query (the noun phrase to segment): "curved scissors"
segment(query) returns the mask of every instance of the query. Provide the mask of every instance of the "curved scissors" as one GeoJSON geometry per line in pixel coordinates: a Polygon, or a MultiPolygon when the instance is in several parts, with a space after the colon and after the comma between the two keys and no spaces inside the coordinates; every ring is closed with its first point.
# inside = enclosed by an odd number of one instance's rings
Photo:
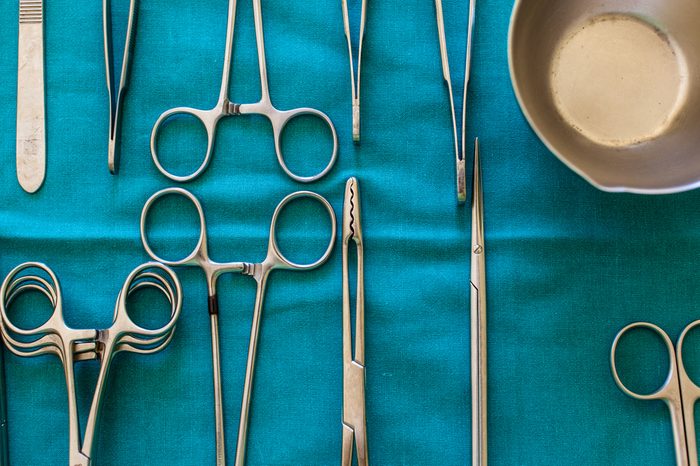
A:
{"type": "Polygon", "coordinates": [[[229,0],[227,31],[222,80],[219,98],[214,108],[205,110],[183,107],[174,108],[163,113],[155,123],[150,140],[152,158],[158,170],[169,179],[179,182],[190,181],[197,177],[207,168],[212,156],[218,123],[223,117],[253,114],[265,116],[272,125],[275,149],[279,163],[286,174],[296,181],[306,183],[315,181],[326,175],[332,168],[337,158],[338,142],[336,131],[332,122],[326,114],[318,110],[310,108],[301,108],[285,111],[279,110],[272,105],[268,84],[266,65],[261,4],[261,0],[253,0],[254,17],[261,89],[261,98],[257,103],[247,104],[232,103],[229,98],[229,87],[237,0],[229,0]],[[333,139],[333,151],[328,164],[320,173],[312,176],[301,176],[294,173],[288,168],[281,150],[281,133],[290,120],[300,115],[310,115],[318,117],[326,123],[331,131],[333,139]],[[198,169],[190,175],[182,176],[175,175],[164,168],[159,159],[157,144],[158,134],[165,121],[178,114],[188,114],[201,122],[207,133],[207,149],[204,159],[198,169]]]}
{"type": "Polygon", "coordinates": [[[68,395],[69,417],[69,466],[87,466],[91,464],[93,442],[103,394],[113,357],[119,352],[125,351],[143,354],[155,353],[167,346],[171,340],[181,308],[182,293],[179,281],[171,269],[156,263],[146,263],[133,270],[127,278],[117,298],[112,325],[104,330],[71,328],[66,325],[63,314],[61,288],[53,271],[45,265],[37,262],[29,262],[17,266],[4,280],[0,289],[0,312],[2,337],[8,349],[17,356],[25,357],[52,354],[60,359],[64,369],[68,395]],[[133,322],[127,311],[127,297],[137,290],[144,288],[155,288],[164,294],[170,303],[170,319],[164,326],[154,330],[141,327],[133,322]],[[51,317],[44,323],[34,328],[26,329],[16,325],[8,318],[7,309],[16,297],[27,292],[37,292],[43,294],[54,308],[51,317]],[[100,362],[100,368],[82,443],[78,416],[74,374],[74,362],[95,359],[100,362]]]}
{"type": "Polygon", "coordinates": [[[683,363],[683,343],[688,333],[695,328],[700,326],[700,320],[696,320],[685,327],[678,339],[675,348],[668,334],[658,326],[645,322],[637,322],[624,327],[616,336],[611,349],[611,366],[613,377],[620,390],[632,398],[643,400],[660,400],[666,403],[670,411],[676,455],[676,461],[679,466],[697,466],[698,462],[694,415],[694,405],[700,398],[700,387],[688,376],[683,363]],[[639,328],[651,330],[661,337],[667,349],[669,358],[669,370],[666,379],[661,387],[651,394],[640,394],[631,390],[624,384],[619,376],[615,359],[618,345],[622,336],[631,331],[639,328]]]}
{"type": "Polygon", "coordinates": [[[201,268],[205,275],[208,288],[208,297],[212,342],[213,375],[216,431],[216,465],[225,466],[225,446],[218,324],[219,308],[216,287],[219,276],[225,273],[238,273],[252,277],[257,283],[257,287],[247,361],[237,445],[235,465],[244,465],[248,422],[255,358],[259,333],[261,316],[266,285],[270,272],[277,269],[304,271],[314,269],[325,263],[331,254],[336,238],[336,220],[334,210],[328,201],[320,195],[309,191],[299,191],[286,196],[277,206],[272,216],[267,253],[263,261],[258,263],[238,262],[219,263],[212,260],[208,253],[206,223],[203,207],[197,198],[187,190],[180,188],[168,188],[155,193],[145,204],[142,212],[140,226],[142,243],[148,255],[155,260],[171,266],[192,266],[201,268]],[[331,235],[327,248],[321,257],[315,261],[307,264],[296,263],[286,258],[278,246],[275,230],[280,213],[292,200],[303,197],[315,199],[325,207],[331,221],[331,235]],[[181,260],[167,260],[158,256],[149,245],[147,234],[147,216],[156,201],[167,195],[180,195],[190,200],[198,212],[200,227],[199,239],[193,251],[181,260]]]}

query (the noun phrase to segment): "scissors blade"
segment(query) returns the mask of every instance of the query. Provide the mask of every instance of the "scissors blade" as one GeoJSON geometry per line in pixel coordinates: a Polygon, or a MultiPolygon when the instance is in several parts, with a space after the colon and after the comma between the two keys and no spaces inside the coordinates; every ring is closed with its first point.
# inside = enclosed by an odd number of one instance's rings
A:
{"type": "Polygon", "coordinates": [[[43,12],[43,0],[20,0],[19,11],[18,60],[16,158],[17,178],[25,192],[32,193],[37,192],[45,180],[46,162],[44,80],[43,12]]]}
{"type": "Polygon", "coordinates": [[[343,356],[344,363],[343,430],[343,464],[348,464],[352,450],[351,441],[354,433],[358,464],[366,466],[368,459],[366,424],[365,384],[364,314],[363,243],[360,210],[360,198],[357,178],[350,178],[346,185],[343,214],[343,356]],[[355,243],[357,258],[357,269],[355,341],[354,357],[352,351],[351,304],[349,276],[349,249],[351,241],[355,243]]]}
{"type": "Polygon", "coordinates": [[[120,127],[121,116],[124,98],[127,89],[133,40],[135,29],[137,5],[135,0],[130,0],[126,36],[124,46],[122,63],[118,87],[114,72],[113,30],[111,0],[103,0],[103,33],[107,88],[109,100],[110,115],[109,122],[108,155],[108,168],[112,174],[116,174],[118,170],[120,153],[119,151],[120,127]]]}
{"type": "Polygon", "coordinates": [[[484,234],[483,195],[479,149],[479,140],[475,139],[472,209],[471,269],[470,284],[471,330],[470,334],[471,352],[472,421],[472,466],[487,466],[487,332],[486,307],[484,234]]]}

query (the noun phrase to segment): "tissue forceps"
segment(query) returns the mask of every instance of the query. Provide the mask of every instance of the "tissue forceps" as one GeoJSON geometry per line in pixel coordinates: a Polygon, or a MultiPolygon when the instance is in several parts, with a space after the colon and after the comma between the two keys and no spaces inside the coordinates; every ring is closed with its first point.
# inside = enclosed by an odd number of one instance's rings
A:
{"type": "Polygon", "coordinates": [[[269,233],[268,249],[264,260],[258,263],[242,262],[217,263],[209,257],[206,224],[203,207],[197,198],[187,190],[180,188],[167,188],[156,193],[148,199],[142,211],[140,228],[142,243],[148,255],[155,260],[170,266],[192,266],[201,268],[205,275],[208,287],[208,297],[212,344],[213,373],[216,432],[216,465],[225,466],[225,447],[222,390],[218,328],[218,319],[219,309],[216,286],[219,276],[226,273],[238,273],[252,277],[258,283],[253,314],[239,427],[235,465],[244,466],[247,434],[248,417],[251,401],[254,366],[260,327],[263,303],[269,274],[275,269],[303,271],[315,269],[327,261],[332,251],[336,236],[336,221],[333,209],[329,202],[320,195],[309,191],[299,191],[286,196],[278,205],[273,213],[269,233]],[[278,219],[284,208],[292,201],[299,198],[310,198],[316,200],[325,208],[331,221],[331,234],[328,246],[322,256],[314,262],[303,264],[293,262],[286,258],[279,248],[275,232],[278,219]],[[147,215],[157,200],[168,195],[182,196],[191,201],[198,213],[200,225],[199,239],[193,251],[180,260],[167,260],[159,257],[150,246],[147,235],[147,215]]]}
{"type": "Polygon", "coordinates": [[[479,152],[479,142],[476,138],[474,153],[472,215],[471,261],[470,288],[470,313],[471,329],[470,333],[471,351],[472,429],[472,466],[484,466],[488,464],[487,457],[487,333],[485,277],[486,267],[485,260],[483,198],[483,193],[479,152]]]}
{"type": "Polygon", "coordinates": [[[210,111],[185,107],[174,108],[163,113],[156,122],[152,131],[150,144],[153,161],[159,171],[165,176],[174,181],[185,182],[195,179],[207,168],[212,156],[218,123],[223,117],[256,114],[264,116],[269,120],[272,126],[275,149],[278,161],[284,172],[295,181],[306,183],[315,181],[323,177],[331,170],[337,158],[338,142],[336,131],[332,122],[326,114],[318,110],[310,108],[300,108],[283,111],[274,107],[271,101],[269,90],[266,65],[262,15],[261,0],[253,0],[254,19],[261,89],[261,98],[258,102],[250,104],[240,104],[231,102],[229,98],[229,87],[232,59],[233,42],[237,0],[229,0],[227,31],[221,88],[217,104],[210,111]],[[318,174],[311,176],[301,176],[294,173],[287,167],[281,148],[281,133],[292,119],[302,115],[311,115],[319,118],[326,123],[332,134],[333,142],[333,150],[327,166],[318,174]],[[157,136],[164,123],[169,119],[178,114],[190,115],[201,122],[207,133],[207,148],[203,162],[192,174],[184,176],[175,175],[164,168],[159,159],[157,145],[157,136]]]}
{"type": "Polygon", "coordinates": [[[350,29],[350,22],[347,0],[342,0],[342,5],[345,35],[347,40],[349,53],[352,94],[353,125],[352,128],[353,140],[356,144],[360,142],[360,89],[361,69],[362,51],[366,18],[366,6],[367,0],[361,0],[361,13],[358,45],[357,74],[355,72],[352,43],[350,29]]]}
{"type": "Polygon", "coordinates": [[[610,360],[613,377],[620,390],[630,397],[641,400],[660,400],[666,403],[670,411],[677,465],[682,466],[698,466],[698,461],[694,411],[695,404],[700,398],[700,387],[694,382],[686,371],[683,361],[683,344],[688,333],[695,328],[700,326],[700,320],[696,320],[685,327],[678,339],[675,348],[667,333],[656,325],[646,322],[635,322],[621,329],[615,338],[612,346],[610,360]],[[669,370],[666,379],[661,387],[652,394],[640,394],[631,390],[624,384],[619,376],[615,358],[618,346],[622,336],[636,329],[648,329],[659,335],[665,344],[669,358],[669,370]]]}
{"type": "Polygon", "coordinates": [[[353,438],[355,443],[358,466],[366,466],[368,462],[368,450],[366,426],[365,381],[364,297],[363,252],[359,188],[357,179],[353,177],[348,180],[346,185],[343,214],[343,240],[342,244],[343,268],[343,378],[344,382],[343,397],[343,412],[342,466],[352,466],[353,438]],[[355,243],[357,254],[357,281],[355,311],[356,315],[354,354],[353,358],[353,342],[352,335],[348,253],[351,241],[355,243]]]}
{"type": "Polygon", "coordinates": [[[120,78],[117,86],[114,74],[111,6],[112,0],[103,0],[103,30],[107,88],[109,99],[110,116],[109,123],[108,156],[108,170],[113,174],[118,173],[119,156],[120,123],[124,99],[127,88],[135,29],[137,5],[137,0],[130,0],[127,27],[120,78]]]}
{"type": "Polygon", "coordinates": [[[116,354],[123,351],[145,354],[158,352],[168,345],[172,338],[181,308],[182,294],[180,284],[174,272],[161,264],[147,263],[136,268],[130,273],[117,297],[112,324],[108,329],[74,329],[67,326],[64,319],[61,289],[58,280],[52,270],[42,263],[29,262],[17,266],[5,279],[0,290],[0,309],[2,337],[8,349],[17,356],[28,357],[49,354],[57,355],[63,365],[68,395],[69,419],[69,466],[87,466],[91,464],[92,450],[99,413],[112,361],[116,354]],[[127,308],[127,297],[138,289],[154,288],[165,295],[170,305],[170,320],[161,328],[152,330],[140,327],[131,320],[127,308]],[[51,317],[44,323],[32,329],[19,328],[8,318],[7,309],[16,297],[27,292],[38,292],[48,299],[53,309],[51,317]],[[74,363],[87,360],[99,360],[100,368],[82,442],[81,437],[76,395],[74,363]]]}
{"type": "Polygon", "coordinates": [[[466,149],[466,124],[467,94],[470,77],[473,31],[476,14],[476,0],[469,0],[469,15],[467,35],[464,87],[463,91],[461,133],[461,138],[457,128],[457,121],[447,47],[442,4],[442,0],[435,0],[437,22],[443,77],[448,89],[453,127],[456,161],[456,175],[457,197],[460,204],[465,202],[467,197],[466,186],[466,163],[465,159],[466,149]]]}

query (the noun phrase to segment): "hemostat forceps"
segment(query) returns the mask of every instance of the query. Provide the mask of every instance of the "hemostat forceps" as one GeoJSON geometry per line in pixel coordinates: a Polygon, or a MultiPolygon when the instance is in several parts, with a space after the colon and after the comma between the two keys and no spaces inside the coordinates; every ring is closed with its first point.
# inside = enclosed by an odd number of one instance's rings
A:
{"type": "Polygon", "coordinates": [[[466,55],[464,84],[462,106],[461,143],[457,128],[457,121],[449,63],[446,40],[442,4],[442,0],[435,0],[437,23],[443,75],[449,93],[456,157],[456,178],[458,203],[464,203],[467,197],[466,186],[466,163],[465,159],[466,147],[466,110],[467,94],[470,76],[472,48],[472,40],[475,17],[476,0],[469,0],[469,15],[467,37],[466,55]]]}
{"type": "Polygon", "coordinates": [[[368,451],[366,425],[365,384],[364,316],[363,244],[360,215],[360,202],[357,178],[349,178],[346,186],[343,213],[343,238],[342,249],[343,271],[343,408],[342,425],[343,429],[342,446],[342,466],[352,465],[353,437],[356,447],[358,466],[366,466],[368,462],[368,451]],[[357,254],[356,321],[355,330],[355,355],[352,354],[352,336],[348,252],[351,240],[355,242],[357,254]]]}
{"type": "Polygon", "coordinates": [[[121,112],[128,81],[133,37],[135,30],[137,0],[130,0],[126,36],[123,53],[123,57],[119,82],[117,87],[114,73],[111,7],[111,0],[103,0],[103,25],[104,47],[107,89],[109,97],[110,116],[109,123],[108,160],[109,171],[113,174],[117,174],[119,162],[119,149],[118,145],[119,139],[121,112]]]}

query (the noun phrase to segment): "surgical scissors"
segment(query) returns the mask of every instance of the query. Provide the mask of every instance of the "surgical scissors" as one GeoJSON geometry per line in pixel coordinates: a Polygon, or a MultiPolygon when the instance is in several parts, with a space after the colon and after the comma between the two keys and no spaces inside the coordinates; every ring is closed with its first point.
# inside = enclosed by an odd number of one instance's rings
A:
{"type": "Polygon", "coordinates": [[[686,337],[690,331],[700,326],[700,320],[696,320],[685,327],[678,339],[675,348],[670,338],[666,332],[655,324],[644,322],[636,322],[628,325],[619,331],[615,338],[611,348],[610,361],[613,377],[617,385],[626,395],[639,400],[661,400],[668,406],[671,418],[677,465],[682,466],[698,466],[698,461],[695,426],[694,409],[695,404],[700,398],[700,387],[690,378],[683,364],[683,345],[686,337]],[[651,394],[640,394],[629,389],[622,381],[618,373],[616,358],[617,348],[622,337],[629,332],[636,329],[647,329],[659,335],[665,344],[669,358],[669,369],[666,379],[661,387],[651,394]]]}
{"type": "Polygon", "coordinates": [[[263,261],[258,263],[240,262],[218,263],[209,258],[205,217],[202,205],[193,194],[183,188],[167,188],[156,193],[147,200],[142,211],[140,227],[142,243],[148,255],[155,260],[171,266],[185,266],[201,268],[205,275],[208,288],[208,297],[212,342],[213,377],[216,431],[216,465],[225,466],[225,444],[218,325],[219,308],[216,287],[219,276],[225,273],[238,273],[252,277],[257,283],[256,297],[254,306],[240,418],[235,465],[244,466],[247,434],[248,417],[250,406],[254,367],[264,297],[269,274],[275,269],[304,271],[314,269],[325,263],[331,254],[336,236],[336,222],[334,210],[328,201],[320,195],[309,191],[299,191],[288,195],[278,204],[272,216],[267,253],[263,261]],[[276,225],[281,212],[292,201],[299,198],[310,198],[320,202],[328,213],[331,223],[331,236],[326,250],[317,261],[306,264],[296,263],[286,258],[279,248],[276,236],[276,225]],[[193,251],[181,260],[167,260],[160,257],[154,252],[149,243],[147,233],[147,218],[150,210],[158,200],[169,195],[182,196],[190,201],[198,212],[200,226],[199,239],[193,251]]]}
{"type": "Polygon", "coordinates": [[[486,292],[486,276],[483,195],[479,149],[479,140],[475,139],[474,151],[472,214],[471,253],[470,292],[470,317],[471,379],[472,421],[472,466],[486,466],[488,441],[487,432],[487,341],[486,292]]]}
{"type": "Polygon", "coordinates": [[[360,88],[361,70],[362,52],[366,19],[366,6],[367,0],[361,0],[360,26],[358,43],[357,74],[355,71],[352,42],[350,28],[350,21],[347,0],[342,0],[342,5],[345,35],[347,40],[349,56],[352,93],[352,97],[353,123],[352,128],[353,140],[356,144],[360,142],[360,88]]]}
{"type": "Polygon", "coordinates": [[[231,102],[229,98],[229,87],[232,59],[232,53],[237,0],[229,0],[228,20],[222,80],[219,98],[215,107],[209,110],[203,110],[186,107],[174,108],[163,113],[155,123],[151,136],[151,155],[158,170],[165,176],[174,181],[187,182],[197,177],[207,168],[212,156],[218,123],[223,117],[253,114],[263,115],[270,121],[273,131],[275,150],[279,164],[287,175],[296,181],[306,183],[315,181],[326,175],[332,168],[337,158],[338,142],[336,131],[329,117],[318,110],[310,108],[300,108],[284,111],[279,110],[272,105],[269,91],[266,64],[261,5],[261,0],[253,0],[254,19],[261,89],[261,98],[257,103],[241,104],[231,102]],[[294,173],[288,168],[282,153],[281,142],[282,132],[291,119],[302,115],[313,115],[324,121],[330,128],[333,140],[333,149],[329,164],[319,173],[312,176],[301,176],[294,173]],[[197,170],[189,175],[183,176],[175,175],[164,168],[159,158],[157,144],[157,139],[160,129],[165,121],[178,114],[190,115],[201,122],[207,133],[207,150],[203,161],[197,170]]]}
{"type": "Polygon", "coordinates": [[[112,0],[103,0],[103,31],[107,89],[109,98],[110,117],[109,122],[108,157],[108,168],[112,174],[117,174],[119,163],[119,141],[120,123],[124,99],[127,87],[133,44],[133,38],[136,28],[137,0],[130,0],[126,36],[124,47],[122,64],[118,88],[114,74],[111,6],[112,0]]]}
{"type": "Polygon", "coordinates": [[[361,225],[359,188],[357,179],[353,177],[346,182],[343,215],[343,240],[342,244],[343,268],[343,375],[343,412],[342,427],[343,431],[342,448],[342,466],[352,466],[353,438],[356,448],[358,466],[366,466],[368,462],[368,450],[366,424],[365,382],[364,293],[364,273],[362,229],[361,225]],[[353,351],[349,270],[349,249],[351,241],[355,243],[357,263],[357,281],[355,311],[355,332],[354,357],[353,351]]]}
{"type": "Polygon", "coordinates": [[[472,50],[473,29],[476,16],[476,0],[469,0],[469,17],[468,21],[466,55],[464,84],[462,106],[461,139],[457,127],[457,119],[450,71],[443,14],[442,0],[435,0],[437,24],[443,76],[445,82],[448,89],[452,121],[456,160],[456,173],[457,195],[460,204],[465,202],[467,197],[466,184],[466,163],[465,159],[466,147],[466,125],[467,95],[470,77],[472,50]]]}
{"type": "Polygon", "coordinates": [[[181,309],[182,293],[179,281],[173,271],[161,264],[147,263],[136,268],[128,276],[117,297],[112,324],[107,330],[74,329],[67,326],[64,319],[61,288],[53,271],[45,265],[37,262],[29,262],[17,266],[4,280],[0,289],[0,309],[2,338],[9,350],[17,356],[28,357],[49,354],[57,355],[63,365],[68,395],[69,421],[69,466],[87,466],[91,464],[96,425],[113,357],[120,352],[125,351],[143,354],[151,354],[162,350],[171,341],[181,309]],[[162,327],[153,330],[140,327],[130,319],[127,307],[127,297],[136,291],[145,288],[154,288],[165,295],[170,305],[169,321],[162,327]],[[8,308],[16,297],[26,292],[38,292],[46,297],[53,308],[53,313],[47,321],[35,328],[27,329],[15,325],[8,317],[8,308]],[[75,383],[74,362],[98,359],[100,368],[83,438],[81,442],[75,383]]]}

